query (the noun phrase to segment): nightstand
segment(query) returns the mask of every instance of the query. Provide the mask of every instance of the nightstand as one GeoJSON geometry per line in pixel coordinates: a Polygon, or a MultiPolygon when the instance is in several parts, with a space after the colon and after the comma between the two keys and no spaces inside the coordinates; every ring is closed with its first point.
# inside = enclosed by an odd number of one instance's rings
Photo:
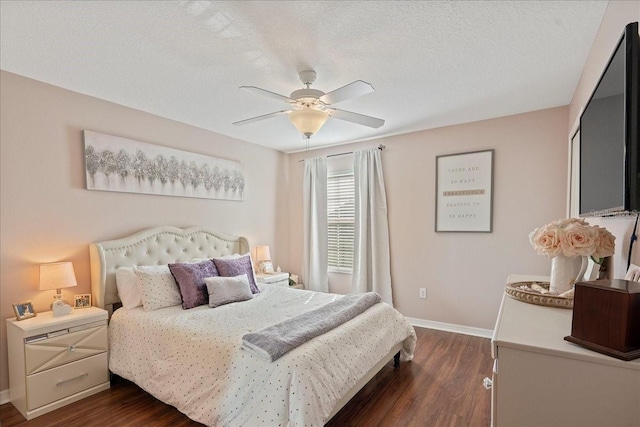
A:
{"type": "Polygon", "coordinates": [[[289,273],[283,272],[275,272],[277,273],[263,274],[256,274],[256,279],[259,283],[280,286],[289,286],[289,273]]]}
{"type": "Polygon", "coordinates": [[[6,319],[7,329],[10,390],[10,400],[22,415],[28,420],[109,388],[108,354],[107,311],[94,307],[82,309],[74,309],[70,314],[54,318],[52,312],[38,313],[36,317],[20,321],[13,319],[6,319]]]}

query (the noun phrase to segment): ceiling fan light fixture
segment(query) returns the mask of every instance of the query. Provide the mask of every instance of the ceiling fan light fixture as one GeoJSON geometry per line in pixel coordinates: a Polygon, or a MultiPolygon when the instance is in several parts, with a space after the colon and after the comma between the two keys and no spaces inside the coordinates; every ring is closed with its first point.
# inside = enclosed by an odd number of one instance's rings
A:
{"type": "Polygon", "coordinates": [[[309,137],[318,132],[327,120],[329,116],[328,112],[323,111],[310,108],[305,108],[292,111],[289,115],[289,119],[296,128],[296,129],[307,137],[309,137]]]}
{"type": "Polygon", "coordinates": [[[328,119],[330,117],[377,129],[384,124],[384,120],[361,114],[334,108],[332,105],[357,96],[365,95],[374,91],[373,86],[365,81],[358,80],[327,93],[320,90],[309,88],[317,76],[314,70],[306,70],[299,73],[300,79],[305,87],[292,92],[290,96],[286,96],[253,86],[240,86],[243,89],[285,102],[289,109],[262,115],[234,122],[233,125],[246,125],[281,115],[288,115],[291,122],[296,128],[301,133],[306,137],[308,143],[311,136],[316,134],[328,119]]]}

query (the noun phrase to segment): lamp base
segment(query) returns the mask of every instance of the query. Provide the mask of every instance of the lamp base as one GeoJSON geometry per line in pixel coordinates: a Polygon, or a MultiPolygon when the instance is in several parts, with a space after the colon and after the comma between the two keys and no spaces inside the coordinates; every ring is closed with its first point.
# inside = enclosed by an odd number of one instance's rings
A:
{"type": "Polygon", "coordinates": [[[72,310],[72,307],[63,300],[61,299],[57,299],[52,303],[51,307],[53,314],[54,317],[57,317],[65,315],[70,314],[72,310]]]}
{"type": "Polygon", "coordinates": [[[56,294],[54,295],[54,299],[50,305],[50,309],[53,310],[53,307],[56,302],[56,301],[60,301],[66,305],[70,305],[71,304],[67,301],[69,300],[64,299],[61,293],[60,294],[56,294]]]}
{"type": "Polygon", "coordinates": [[[262,260],[264,261],[260,261],[259,266],[260,272],[263,274],[270,274],[274,273],[273,265],[271,261],[269,260],[262,260]]]}

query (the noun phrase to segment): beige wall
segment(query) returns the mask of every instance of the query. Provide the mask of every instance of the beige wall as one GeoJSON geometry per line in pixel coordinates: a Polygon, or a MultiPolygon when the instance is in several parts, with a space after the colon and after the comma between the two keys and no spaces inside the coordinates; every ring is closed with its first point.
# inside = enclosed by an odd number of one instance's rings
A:
{"type": "MultiPolygon", "coordinates": [[[[421,319],[488,329],[493,328],[507,275],[511,273],[534,274],[549,274],[550,260],[535,254],[528,241],[528,233],[536,227],[564,216],[566,200],[567,158],[566,142],[568,107],[562,107],[513,116],[447,127],[291,155],[290,162],[290,265],[300,270],[302,246],[302,216],[301,187],[303,164],[297,161],[304,158],[351,151],[383,144],[387,147],[382,156],[388,204],[391,252],[392,282],[395,305],[404,315],[421,319]],[[435,198],[435,155],[495,148],[494,177],[493,233],[438,233],[434,232],[435,198]],[[418,298],[419,287],[427,287],[428,298],[424,300],[418,298]]],[[[350,277],[332,275],[330,279],[331,291],[345,291],[344,284],[350,277]]],[[[352,156],[344,156],[329,160],[329,169],[333,162],[352,156]]]]}
{"type": "Polygon", "coordinates": [[[288,202],[287,186],[288,156],[279,152],[66,90],[2,71],[0,75],[1,110],[1,188],[1,242],[0,315],[2,321],[0,343],[0,390],[8,389],[5,318],[13,317],[12,303],[33,300],[36,311],[47,311],[54,292],[37,292],[38,263],[66,260],[73,262],[79,286],[64,295],[90,293],[88,243],[115,238],[152,226],[167,224],[181,226],[202,224],[227,233],[246,235],[251,244],[269,244],[274,261],[286,268],[288,242],[287,209],[278,212],[278,206],[286,206],[288,202]],[[247,184],[245,202],[94,191],[85,190],[82,129],[87,129],[193,152],[242,161],[247,184]]]}

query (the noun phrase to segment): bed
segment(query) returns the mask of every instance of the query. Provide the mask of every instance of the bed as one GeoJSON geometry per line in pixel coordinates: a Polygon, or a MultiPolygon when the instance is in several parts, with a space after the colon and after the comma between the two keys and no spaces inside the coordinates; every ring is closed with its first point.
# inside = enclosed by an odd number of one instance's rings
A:
{"type": "Polygon", "coordinates": [[[95,305],[110,311],[109,340],[109,367],[111,372],[135,383],[158,399],[175,407],[192,419],[207,425],[238,426],[248,425],[317,426],[327,422],[385,365],[393,359],[412,360],[416,332],[403,316],[387,304],[379,303],[340,326],[305,343],[272,362],[267,362],[241,347],[243,335],[321,307],[343,297],[339,295],[264,285],[252,299],[211,308],[207,304],[186,310],[178,305],[147,312],[141,308],[114,310],[120,303],[115,280],[116,270],[121,267],[150,266],[249,253],[250,248],[246,238],[227,235],[201,227],[179,228],[166,226],[147,229],[125,238],[90,244],[92,291],[95,305]]]}

